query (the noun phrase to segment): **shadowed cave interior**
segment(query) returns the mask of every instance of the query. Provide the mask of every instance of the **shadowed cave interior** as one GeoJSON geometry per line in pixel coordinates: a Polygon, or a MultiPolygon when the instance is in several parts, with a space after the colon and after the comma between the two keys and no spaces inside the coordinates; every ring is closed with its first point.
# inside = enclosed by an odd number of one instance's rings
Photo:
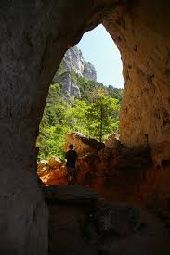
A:
{"type": "MultiPolygon", "coordinates": [[[[163,255],[169,255],[170,191],[169,187],[170,133],[170,91],[169,87],[170,79],[170,63],[169,2],[163,2],[158,0],[153,3],[146,1],[109,0],[79,1],[52,1],[47,3],[43,1],[31,1],[24,3],[18,0],[14,3],[2,2],[0,10],[1,24],[1,57],[0,88],[2,109],[0,113],[1,169],[0,174],[1,184],[0,211],[1,215],[0,226],[2,237],[0,244],[0,253],[10,255],[28,255],[32,254],[53,255],[90,254],[163,255]],[[120,50],[124,66],[125,89],[120,121],[120,143],[112,143],[113,147],[109,148],[103,148],[103,153],[98,153],[98,147],[92,146],[101,160],[100,169],[105,172],[108,168],[115,168],[114,181],[106,184],[111,187],[112,196],[109,202],[109,194],[105,194],[105,199],[101,199],[102,195],[79,185],[61,186],[45,186],[37,182],[36,163],[37,152],[35,146],[39,126],[43,113],[49,85],[66,50],[77,43],[85,32],[94,28],[101,23],[103,24],[120,50]]],[[[86,144],[85,139],[77,137],[70,137],[77,140],[81,144],[86,144]]]]}
{"type": "MultiPolygon", "coordinates": [[[[119,227],[123,229],[121,233],[117,233],[118,230],[114,224],[116,213],[116,224],[121,224],[122,221],[130,222],[129,210],[133,215],[135,228],[137,228],[136,232],[144,231],[144,236],[150,235],[147,228],[151,222],[145,223],[140,219],[142,213],[139,208],[145,208],[151,213],[162,220],[166,230],[169,228],[167,217],[163,214],[168,207],[169,200],[167,192],[159,187],[167,187],[166,179],[169,175],[169,155],[167,158],[162,155],[157,155],[163,150],[156,147],[152,148],[149,142],[149,135],[144,133],[141,138],[141,144],[136,144],[133,146],[122,144],[121,139],[119,140],[113,135],[105,142],[104,147],[96,140],[86,138],[78,133],[67,134],[66,143],[63,149],[67,150],[69,144],[74,144],[80,156],[78,160],[77,167],[78,171],[76,181],[73,187],[64,187],[63,185],[68,185],[68,179],[64,165],[56,157],[51,157],[47,163],[41,162],[38,167],[40,177],[45,184],[49,186],[49,190],[56,190],[56,196],[47,198],[49,205],[51,218],[50,219],[49,250],[52,254],[66,246],[60,240],[68,240],[68,247],[63,249],[69,252],[83,252],[79,246],[83,246],[85,250],[85,254],[112,254],[115,248],[114,240],[118,234],[121,241],[122,236],[126,235],[127,254],[131,254],[131,245],[128,240],[130,233],[126,233],[127,229],[125,230],[121,225],[119,227]],[[68,219],[73,214],[76,222],[74,226],[77,240],[75,242],[75,236],[71,239],[71,233],[68,232],[68,219]],[[73,197],[83,192],[88,192],[89,187],[93,198],[88,197],[89,203],[83,202],[83,198],[73,197]],[[59,226],[54,219],[59,207],[61,211],[61,220],[59,226]],[[58,240],[58,235],[61,222],[62,226],[67,226],[63,235],[58,240]],[[101,202],[94,202],[95,191],[97,191],[101,199],[105,199],[101,202]],[[76,224],[79,217],[84,219],[82,221],[77,229],[76,224]],[[54,206],[55,199],[64,204],[54,206]],[[83,203],[85,207],[83,213],[79,211],[83,203]],[[45,167],[47,174],[42,174],[41,170],[45,167]],[[126,214],[127,219],[122,218],[122,212],[126,214]],[[59,199],[57,192],[63,192],[59,199]],[[63,211],[67,211],[65,218],[63,216],[63,211]],[[106,226],[104,225],[106,221],[111,222],[106,226]],[[67,198],[68,192],[71,197],[67,198]],[[70,205],[70,198],[73,204],[70,205]],[[111,247],[108,249],[108,242],[111,247]],[[83,186],[87,188],[83,191],[83,186]],[[54,185],[62,185],[57,187],[54,185]]],[[[131,143],[131,134],[127,141],[131,143]]],[[[132,69],[132,65],[128,65],[128,69],[132,69]]],[[[121,126],[123,121],[124,115],[121,119],[121,126]]],[[[148,221],[149,215],[144,220],[148,221]]],[[[138,252],[138,246],[134,253],[138,252]]],[[[150,228],[155,227],[156,223],[150,228]]],[[[150,243],[151,251],[153,248],[150,243]]],[[[136,98],[133,103],[136,104],[136,98]]],[[[160,249],[157,253],[160,254],[160,249]]],[[[70,224],[73,223],[71,219],[70,224]]]]}

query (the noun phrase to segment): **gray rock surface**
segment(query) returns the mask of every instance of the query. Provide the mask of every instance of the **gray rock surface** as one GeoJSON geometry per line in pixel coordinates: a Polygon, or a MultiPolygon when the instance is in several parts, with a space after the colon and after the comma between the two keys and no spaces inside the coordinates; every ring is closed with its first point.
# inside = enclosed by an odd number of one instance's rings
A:
{"type": "Polygon", "coordinates": [[[93,64],[89,62],[85,62],[84,65],[84,69],[83,76],[89,80],[96,81],[97,81],[97,73],[93,64]]]}
{"type": "Polygon", "coordinates": [[[76,83],[72,80],[71,75],[69,71],[66,71],[59,76],[55,76],[55,77],[54,81],[62,85],[61,87],[61,91],[64,97],[64,98],[69,99],[71,95],[72,96],[75,96],[79,98],[81,97],[80,90],[76,83]]]}
{"type": "Polygon", "coordinates": [[[78,75],[83,76],[85,61],[81,51],[77,46],[75,46],[67,50],[63,58],[62,62],[64,66],[64,68],[68,71],[73,71],[78,74],[78,75]]]}
{"type": "Polygon", "coordinates": [[[73,71],[80,76],[87,78],[87,79],[97,81],[97,73],[95,68],[93,64],[89,62],[86,62],[84,58],[81,50],[76,46],[73,47],[67,50],[63,58],[62,62],[66,71],[73,71]]]}
{"type": "Polygon", "coordinates": [[[75,96],[79,98],[81,97],[81,95],[79,87],[73,79],[71,73],[72,72],[76,73],[78,76],[83,77],[89,80],[93,81],[97,81],[97,73],[95,69],[94,65],[89,62],[86,62],[84,58],[81,50],[76,46],[75,46],[66,51],[61,63],[62,67],[65,70],[60,74],[56,73],[53,79],[53,82],[56,82],[62,85],[62,94],[63,94],[65,98],[69,98],[71,96],[75,96]]]}

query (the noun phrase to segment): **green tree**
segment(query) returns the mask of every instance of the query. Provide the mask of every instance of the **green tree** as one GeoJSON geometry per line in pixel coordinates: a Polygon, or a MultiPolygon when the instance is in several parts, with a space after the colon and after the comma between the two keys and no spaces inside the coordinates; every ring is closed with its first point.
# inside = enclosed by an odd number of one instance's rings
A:
{"type": "MultiPolygon", "coordinates": [[[[79,77],[75,72],[71,72],[72,81],[74,81],[79,87],[82,95],[81,99],[73,98],[68,100],[64,99],[60,89],[61,85],[57,83],[52,84],[50,87],[48,96],[46,102],[46,106],[41,124],[40,125],[40,133],[37,141],[37,145],[40,149],[39,159],[44,159],[49,157],[52,155],[56,155],[62,158],[64,154],[62,149],[65,139],[66,134],[70,132],[79,132],[89,137],[92,137],[102,141],[109,135],[114,132],[118,132],[120,103],[122,98],[123,90],[110,87],[112,86],[107,87],[102,84],[95,81],[91,81],[83,77],[79,77]]],[[[61,65],[57,75],[62,74],[65,70],[63,65],[61,65]]]]}
{"type": "Polygon", "coordinates": [[[116,88],[110,85],[107,87],[107,91],[110,96],[119,100],[120,104],[122,102],[123,96],[123,91],[125,91],[121,88],[116,88]]]}
{"type": "Polygon", "coordinates": [[[65,113],[65,125],[68,127],[69,131],[83,133],[81,134],[86,134],[86,128],[85,124],[86,120],[86,115],[88,107],[89,107],[86,101],[78,99],[73,99],[71,104],[68,107],[65,113]]]}
{"type": "Polygon", "coordinates": [[[65,117],[68,106],[68,104],[63,98],[60,91],[60,87],[59,84],[54,84],[52,85],[51,85],[49,90],[49,94],[46,101],[46,107],[44,113],[43,118],[41,122],[39,132],[39,136],[37,140],[37,145],[40,149],[39,157],[42,159],[47,158],[53,155],[57,155],[62,158],[63,157],[63,153],[62,146],[64,142],[66,133],[70,131],[66,123],[65,117]]]}
{"type": "Polygon", "coordinates": [[[89,134],[96,138],[100,141],[102,141],[110,134],[118,131],[119,119],[119,113],[120,107],[117,99],[111,97],[107,95],[105,90],[103,89],[97,89],[93,91],[92,98],[92,102],[89,107],[86,114],[87,122],[86,128],[89,130],[89,134]]]}

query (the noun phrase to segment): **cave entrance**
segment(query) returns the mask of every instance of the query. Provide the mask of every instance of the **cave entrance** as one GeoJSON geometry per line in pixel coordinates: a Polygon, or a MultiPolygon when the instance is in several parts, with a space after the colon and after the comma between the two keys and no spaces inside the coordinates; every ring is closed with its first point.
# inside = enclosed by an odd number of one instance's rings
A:
{"type": "MultiPolygon", "coordinates": [[[[0,61],[1,99],[0,103],[1,107],[0,137],[1,167],[0,175],[1,183],[1,220],[0,227],[2,234],[0,249],[3,254],[47,254],[47,226],[48,216],[44,199],[38,187],[35,173],[36,159],[35,141],[38,133],[39,123],[41,119],[50,82],[66,49],[78,42],[84,32],[94,28],[97,24],[102,22],[111,34],[113,39],[119,47],[123,58],[126,87],[122,113],[124,118],[121,126],[124,131],[121,135],[121,142],[128,146],[143,145],[147,138],[150,145],[162,145],[162,159],[170,158],[166,140],[169,144],[170,110],[170,91],[169,87],[170,81],[170,31],[168,27],[170,16],[170,1],[145,1],[116,0],[70,1],[66,0],[60,1],[31,1],[20,1],[1,1],[1,57],[0,61]]],[[[160,177],[156,173],[156,178],[151,178],[148,184],[154,189],[147,189],[145,185],[139,191],[135,190],[130,194],[137,194],[145,192],[146,196],[150,198],[153,190],[155,195],[153,201],[159,210],[161,205],[166,211],[166,200],[158,200],[160,194],[168,201],[169,184],[166,175],[162,184],[157,183],[157,190],[154,181],[160,177]]],[[[159,236],[155,236],[153,249],[147,249],[154,254],[168,254],[160,251],[156,247],[162,248],[164,244],[156,246],[159,236]]],[[[148,244],[148,238],[145,242],[140,242],[133,254],[138,254],[138,251],[144,252],[143,246],[148,244]]],[[[74,229],[65,224],[67,233],[74,237],[74,229]]],[[[50,142],[48,137],[44,137],[50,147],[53,142],[61,137],[56,137],[50,142]]],[[[117,250],[115,246],[114,251],[107,251],[111,254],[118,252],[123,253],[125,249],[117,250]]],[[[66,238],[59,239],[59,233],[56,238],[63,241],[63,247],[67,246],[66,238]]],[[[53,121],[53,112],[48,109],[51,123],[53,121]]],[[[61,103],[57,109],[64,113],[64,108],[61,103]]],[[[123,193],[128,196],[129,194],[123,185],[123,193]]],[[[54,129],[47,126],[49,133],[53,133],[54,129]]],[[[121,237],[119,244],[123,246],[124,241],[121,237]]],[[[53,86],[51,90],[56,90],[56,95],[59,89],[53,86]]],[[[57,246],[56,254],[62,254],[57,246]]],[[[81,254],[77,249],[73,254],[81,254]]],[[[106,249],[97,253],[107,253],[106,249]]],[[[131,254],[132,249],[128,249],[127,253],[131,254]]],[[[80,241],[81,251],[84,247],[80,241]]],[[[108,239],[106,246],[111,243],[108,239]]],[[[148,200],[144,198],[146,206],[148,200]]],[[[62,223],[58,228],[62,230],[62,223]]],[[[90,254],[84,250],[83,254],[90,254]]],[[[129,183],[130,187],[132,182],[130,179],[129,183]]],[[[136,233],[136,223],[134,229],[136,233]]],[[[57,211],[56,216],[58,221],[57,211]]]]}
{"type": "MultiPolygon", "coordinates": [[[[85,137],[98,140],[100,142],[104,142],[108,137],[114,133],[119,134],[119,114],[122,101],[124,80],[122,72],[123,66],[120,53],[117,47],[114,43],[110,35],[102,25],[100,25],[90,32],[85,33],[80,43],[67,51],[64,56],[51,84],[46,102],[46,106],[43,119],[40,126],[40,134],[38,138],[38,146],[40,149],[39,160],[44,160],[56,156],[64,160],[64,155],[63,146],[66,135],[75,132],[81,133],[85,137]]],[[[73,141],[68,138],[68,142],[76,143],[76,139],[73,141]]]]}

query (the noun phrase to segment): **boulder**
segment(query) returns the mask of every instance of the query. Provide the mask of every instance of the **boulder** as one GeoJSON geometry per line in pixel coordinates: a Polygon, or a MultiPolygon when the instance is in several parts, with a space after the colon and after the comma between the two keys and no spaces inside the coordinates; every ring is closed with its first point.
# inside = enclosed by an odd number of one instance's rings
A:
{"type": "Polygon", "coordinates": [[[66,136],[66,142],[64,146],[64,149],[67,151],[70,144],[73,144],[79,156],[82,156],[88,153],[96,154],[99,150],[105,147],[104,143],[99,142],[95,139],[88,138],[83,135],[79,133],[71,133],[66,136]]]}
{"type": "Polygon", "coordinates": [[[62,164],[61,160],[57,157],[53,156],[54,157],[49,158],[48,163],[49,168],[52,169],[59,169],[62,165],[62,164]]]}
{"type": "Polygon", "coordinates": [[[49,170],[48,161],[44,160],[41,160],[37,165],[37,173],[39,176],[39,177],[43,175],[49,170]]]}

